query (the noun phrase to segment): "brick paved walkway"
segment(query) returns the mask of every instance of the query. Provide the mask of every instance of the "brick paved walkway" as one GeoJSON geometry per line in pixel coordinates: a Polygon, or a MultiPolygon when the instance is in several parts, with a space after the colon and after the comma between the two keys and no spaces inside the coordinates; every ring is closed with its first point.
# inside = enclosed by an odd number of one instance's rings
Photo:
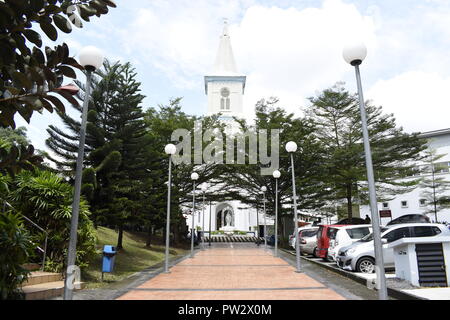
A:
{"type": "Polygon", "coordinates": [[[245,246],[244,247],[234,246],[234,248],[214,248],[196,252],[194,258],[189,258],[172,267],[169,274],[162,273],[120,297],[119,300],[217,300],[308,300],[312,299],[319,300],[343,300],[342,296],[306,275],[302,273],[296,273],[294,268],[280,258],[273,257],[271,253],[261,248],[245,246]]]}

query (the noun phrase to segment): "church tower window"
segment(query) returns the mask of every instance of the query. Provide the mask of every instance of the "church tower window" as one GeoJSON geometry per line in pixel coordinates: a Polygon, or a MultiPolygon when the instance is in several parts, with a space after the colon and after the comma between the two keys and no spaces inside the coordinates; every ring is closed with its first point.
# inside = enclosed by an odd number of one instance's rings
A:
{"type": "Polygon", "coordinates": [[[220,109],[223,110],[230,110],[230,92],[228,88],[222,88],[221,91],[221,98],[220,109]]]}

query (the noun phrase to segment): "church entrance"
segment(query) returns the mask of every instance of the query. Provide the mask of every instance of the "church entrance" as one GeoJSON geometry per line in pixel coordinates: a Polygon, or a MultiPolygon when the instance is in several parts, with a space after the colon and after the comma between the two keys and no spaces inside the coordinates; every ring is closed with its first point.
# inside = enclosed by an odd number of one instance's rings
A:
{"type": "Polygon", "coordinates": [[[217,212],[216,217],[216,229],[219,230],[220,230],[221,227],[222,229],[222,218],[221,220],[223,210],[219,210],[221,211],[217,212]]]}
{"type": "Polygon", "coordinates": [[[223,204],[218,205],[216,211],[216,230],[229,231],[231,231],[235,229],[235,217],[233,208],[228,204],[227,203],[223,203],[223,204]]]}

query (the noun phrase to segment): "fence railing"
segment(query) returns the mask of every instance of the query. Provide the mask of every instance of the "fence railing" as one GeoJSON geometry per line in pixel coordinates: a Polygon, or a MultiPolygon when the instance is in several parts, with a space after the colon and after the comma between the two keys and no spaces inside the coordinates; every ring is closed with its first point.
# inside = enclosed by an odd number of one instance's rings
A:
{"type": "Polygon", "coordinates": [[[44,270],[46,258],[47,250],[48,232],[37,224],[27,217],[25,215],[21,214],[24,219],[30,223],[36,228],[43,232],[45,235],[44,248],[42,248],[38,246],[37,248],[43,255],[41,266],[41,271],[43,271],[44,270]]]}

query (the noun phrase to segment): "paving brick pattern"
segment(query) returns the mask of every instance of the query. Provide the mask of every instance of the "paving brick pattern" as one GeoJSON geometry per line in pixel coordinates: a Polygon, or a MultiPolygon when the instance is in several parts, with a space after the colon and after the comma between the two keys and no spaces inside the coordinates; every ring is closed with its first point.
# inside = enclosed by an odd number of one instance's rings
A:
{"type": "Polygon", "coordinates": [[[120,297],[119,300],[267,300],[341,300],[344,297],[303,273],[296,273],[294,268],[280,258],[273,257],[271,253],[256,247],[254,248],[215,248],[197,252],[194,257],[187,259],[172,267],[169,274],[162,273],[120,297]]]}

